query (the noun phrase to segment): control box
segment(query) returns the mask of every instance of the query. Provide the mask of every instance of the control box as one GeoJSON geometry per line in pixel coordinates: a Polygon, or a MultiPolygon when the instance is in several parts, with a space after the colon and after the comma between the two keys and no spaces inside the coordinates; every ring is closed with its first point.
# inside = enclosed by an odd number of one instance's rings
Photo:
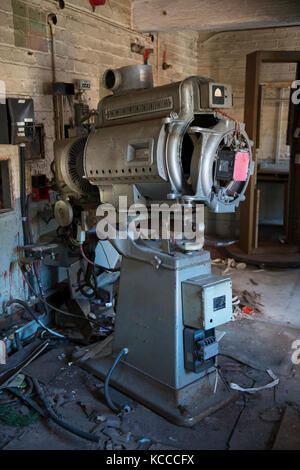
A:
{"type": "Polygon", "coordinates": [[[222,150],[218,152],[216,164],[216,180],[231,181],[231,180],[238,181],[246,181],[248,176],[249,160],[249,153],[242,151],[237,152],[229,150],[222,150]]]}
{"type": "Polygon", "coordinates": [[[231,279],[216,275],[204,275],[182,282],[182,300],[183,320],[185,326],[203,330],[208,330],[228,322],[232,319],[232,286],[231,279]]]}
{"type": "Polygon", "coordinates": [[[4,103],[0,103],[0,120],[1,124],[0,129],[0,144],[10,144],[9,120],[8,113],[7,104],[6,102],[4,103]]]}
{"type": "Polygon", "coordinates": [[[52,84],[52,90],[53,94],[57,96],[60,95],[66,96],[69,95],[74,95],[75,93],[75,88],[73,83],[57,82],[56,82],[52,84]]]}
{"type": "Polygon", "coordinates": [[[78,89],[81,90],[90,90],[91,88],[91,81],[89,80],[83,79],[79,79],[77,82],[78,89]]]}
{"type": "Polygon", "coordinates": [[[201,108],[232,108],[233,106],[232,86],[227,84],[222,84],[213,82],[210,82],[200,85],[201,91],[201,108]]]}
{"type": "Polygon", "coordinates": [[[34,104],[32,99],[7,98],[8,115],[10,124],[10,143],[14,145],[22,143],[31,142],[34,138],[35,129],[34,122],[34,104]]]}

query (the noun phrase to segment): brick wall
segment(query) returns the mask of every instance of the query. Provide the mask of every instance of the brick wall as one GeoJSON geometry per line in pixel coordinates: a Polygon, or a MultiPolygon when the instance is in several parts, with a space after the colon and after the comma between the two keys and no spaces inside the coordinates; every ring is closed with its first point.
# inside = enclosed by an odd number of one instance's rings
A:
{"type": "MultiPolygon", "coordinates": [[[[245,85],[246,55],[256,50],[300,50],[300,27],[275,28],[258,30],[227,32],[211,34],[199,34],[199,66],[198,71],[199,75],[209,76],[216,80],[232,84],[234,97],[234,109],[230,112],[235,118],[244,121],[244,95],[245,85]]],[[[261,147],[258,153],[258,159],[272,159],[275,155],[279,90],[266,90],[262,108],[261,133],[261,147]]],[[[260,79],[261,83],[270,82],[290,82],[294,80],[296,68],[295,64],[263,64],[260,79]]],[[[285,126],[287,122],[287,112],[288,106],[284,103],[282,123],[282,144],[280,150],[281,158],[288,158],[288,149],[284,143],[285,126]]],[[[288,91],[286,90],[283,98],[288,98],[288,91]]]]}
{"type": "MultiPolygon", "coordinates": [[[[11,0],[0,3],[0,62],[1,66],[0,79],[5,81],[7,96],[34,97],[36,121],[45,124],[46,162],[31,164],[31,174],[45,172],[50,175],[49,165],[53,157],[53,147],[54,134],[52,97],[49,93],[49,85],[52,79],[50,30],[46,20],[48,13],[54,12],[58,19],[56,30],[57,68],[57,81],[72,82],[80,78],[92,79],[92,90],[87,93],[90,108],[96,108],[99,100],[107,92],[102,88],[101,79],[104,71],[110,67],[114,68],[143,62],[142,56],[130,52],[130,42],[137,42],[155,50],[148,63],[153,66],[155,85],[164,84],[197,73],[198,61],[197,32],[184,32],[176,34],[160,34],[154,36],[154,42],[146,35],[131,30],[131,0],[109,0],[106,5],[98,7],[93,14],[88,0],[74,0],[67,2],[64,10],[57,10],[57,2],[50,0],[11,0]],[[172,69],[162,70],[163,50],[167,50],[168,62],[172,64],[172,69]]],[[[67,122],[71,114],[70,107],[66,106],[66,116],[67,122]]]]}

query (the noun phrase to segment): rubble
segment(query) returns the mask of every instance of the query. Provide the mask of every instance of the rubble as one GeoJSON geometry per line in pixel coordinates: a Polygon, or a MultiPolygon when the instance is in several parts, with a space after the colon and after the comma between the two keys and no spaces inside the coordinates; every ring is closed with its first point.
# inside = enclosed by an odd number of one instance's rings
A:
{"type": "Polygon", "coordinates": [[[248,317],[254,313],[263,313],[263,309],[264,305],[261,302],[261,294],[254,291],[250,292],[250,291],[245,290],[243,291],[234,291],[232,300],[233,312],[233,320],[243,317],[248,317]]]}
{"type": "Polygon", "coordinates": [[[226,268],[223,270],[223,274],[225,274],[229,272],[233,269],[235,269],[239,271],[246,269],[247,266],[246,263],[240,262],[237,263],[233,258],[229,258],[225,259],[218,258],[213,260],[212,260],[211,264],[214,265],[222,267],[224,266],[226,268]]]}

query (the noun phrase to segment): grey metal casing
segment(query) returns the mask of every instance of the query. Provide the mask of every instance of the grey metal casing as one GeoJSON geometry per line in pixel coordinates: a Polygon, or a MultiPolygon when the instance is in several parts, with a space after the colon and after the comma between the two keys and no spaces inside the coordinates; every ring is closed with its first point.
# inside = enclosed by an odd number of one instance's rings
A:
{"type": "Polygon", "coordinates": [[[186,370],[184,366],[183,321],[181,283],[200,273],[207,275],[210,273],[210,260],[209,253],[202,250],[199,252],[178,256],[173,269],[161,268],[157,270],[147,263],[131,259],[123,258],[118,296],[117,311],[113,350],[116,354],[125,347],[129,347],[129,353],[123,360],[128,366],[138,370],[154,379],[178,390],[202,376],[186,370]],[[186,258],[190,259],[190,267],[187,263],[186,258]]]}
{"type": "Polygon", "coordinates": [[[231,279],[216,275],[209,274],[199,276],[188,280],[182,283],[182,292],[183,314],[184,322],[185,326],[191,327],[197,329],[209,330],[232,320],[232,286],[231,279]]]}
{"type": "Polygon", "coordinates": [[[214,177],[214,163],[218,149],[224,139],[232,139],[236,131],[236,122],[216,113],[206,100],[212,80],[200,77],[190,77],[180,82],[150,89],[132,90],[103,98],[99,105],[99,126],[89,136],[85,150],[84,159],[85,176],[94,185],[98,186],[102,202],[114,204],[116,193],[126,195],[131,191],[133,186],[137,186],[142,197],[162,201],[179,198],[183,203],[195,203],[204,202],[213,212],[233,212],[242,200],[253,168],[251,161],[251,144],[241,123],[239,131],[250,157],[247,179],[233,188],[234,196],[226,194],[226,187],[216,193],[214,177]],[[183,147],[184,137],[193,132],[193,139],[194,150],[190,156],[190,180],[185,176],[183,168],[183,147]],[[206,127],[192,124],[205,115],[215,119],[215,123],[206,127]]]}

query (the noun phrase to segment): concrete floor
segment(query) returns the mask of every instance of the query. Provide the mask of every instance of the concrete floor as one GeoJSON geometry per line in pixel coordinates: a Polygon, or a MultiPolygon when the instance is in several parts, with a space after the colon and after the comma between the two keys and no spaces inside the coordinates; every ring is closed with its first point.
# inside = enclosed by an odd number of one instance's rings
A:
{"type": "MultiPolygon", "coordinates": [[[[29,366],[28,371],[46,385],[48,396],[57,412],[64,419],[87,431],[93,431],[101,436],[99,444],[90,443],[42,420],[23,429],[0,425],[0,448],[5,449],[156,449],[272,449],[287,405],[292,409],[293,443],[289,440],[287,432],[283,432],[286,442],[276,441],[276,448],[300,448],[300,436],[298,408],[300,404],[300,366],[292,362],[293,342],[300,338],[300,270],[264,270],[248,267],[243,271],[232,270],[229,274],[232,278],[234,290],[247,290],[261,294],[262,312],[251,317],[240,318],[220,328],[225,334],[220,344],[222,355],[219,360],[224,376],[230,381],[245,387],[264,385],[272,380],[264,370],[269,368],[281,379],[277,387],[251,395],[240,392],[238,400],[205,419],[191,428],[183,428],[173,425],[140,404],[131,402],[133,411],[122,420],[114,416],[105,405],[101,392],[102,382],[73,364],[69,365],[73,347],[69,345],[53,349],[29,366]],[[247,364],[243,365],[225,356],[231,356],[247,364]],[[62,351],[66,356],[60,359],[62,351]]],[[[220,273],[222,269],[214,266],[215,273],[220,273]]]]}

